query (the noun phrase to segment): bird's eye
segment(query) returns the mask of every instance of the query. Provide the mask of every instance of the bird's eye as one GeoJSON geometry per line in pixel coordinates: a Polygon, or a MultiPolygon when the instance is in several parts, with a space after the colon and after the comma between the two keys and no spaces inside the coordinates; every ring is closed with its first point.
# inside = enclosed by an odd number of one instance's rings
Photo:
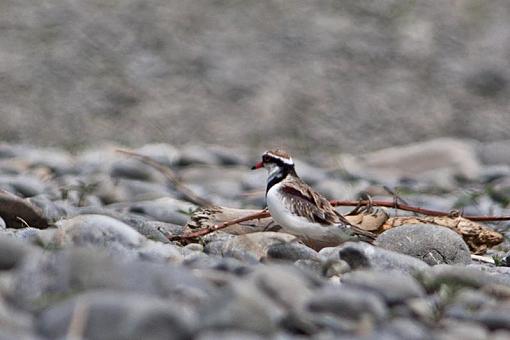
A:
{"type": "Polygon", "coordinates": [[[264,163],[265,162],[268,162],[269,161],[269,157],[267,155],[263,155],[262,159],[264,163]]]}

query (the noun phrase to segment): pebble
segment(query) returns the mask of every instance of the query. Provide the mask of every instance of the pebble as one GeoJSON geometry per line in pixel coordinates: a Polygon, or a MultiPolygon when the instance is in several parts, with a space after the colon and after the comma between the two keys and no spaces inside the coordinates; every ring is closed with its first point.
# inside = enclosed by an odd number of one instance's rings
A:
{"type": "Polygon", "coordinates": [[[471,255],[468,247],[460,235],[448,228],[433,225],[423,224],[414,224],[412,225],[404,225],[387,230],[377,237],[375,245],[396,252],[412,256],[417,258],[431,265],[444,264],[462,264],[466,265],[471,263],[471,255]]]}
{"type": "Polygon", "coordinates": [[[336,251],[340,259],[348,263],[353,269],[370,268],[380,270],[397,270],[409,273],[413,273],[428,267],[428,264],[423,261],[411,256],[372,246],[366,243],[360,242],[356,243],[352,242],[348,242],[341,246],[333,249],[336,251]]]}
{"type": "Polygon", "coordinates": [[[126,292],[100,291],[82,293],[54,305],[45,310],[37,320],[37,329],[42,336],[53,339],[68,337],[84,337],[88,339],[166,339],[185,340],[191,337],[194,320],[192,315],[187,315],[182,311],[182,307],[173,302],[162,300],[152,296],[126,292]],[[82,318],[86,321],[81,329],[73,330],[71,325],[76,322],[77,318],[82,318]]]}
{"type": "Polygon", "coordinates": [[[375,293],[382,297],[388,304],[396,304],[412,298],[423,297],[425,292],[421,285],[410,275],[399,271],[393,271],[389,270],[385,271],[376,271],[372,270],[368,271],[363,270],[359,270],[342,275],[341,282],[347,286],[351,287],[352,286],[375,293]]]}
{"type": "MultiPolygon", "coordinates": [[[[58,150],[0,144],[0,186],[25,197],[49,225],[44,231],[16,223],[17,230],[5,225],[3,216],[15,222],[15,216],[4,206],[0,213],[0,339],[98,338],[293,339],[313,338],[320,339],[506,339],[510,333],[509,325],[510,268],[471,262],[469,252],[461,238],[449,229],[428,225],[395,227],[380,235],[374,245],[361,242],[350,242],[316,251],[293,236],[277,230],[233,235],[227,230],[215,232],[190,242],[170,241],[168,237],[183,234],[191,212],[198,207],[184,201],[183,196],[154,169],[107,146],[73,154],[58,150]],[[81,331],[70,324],[80,321],[81,313],[87,318],[81,331]]],[[[191,188],[213,202],[227,206],[255,209],[264,207],[265,171],[250,172],[250,151],[239,154],[225,147],[193,146],[179,148],[166,144],[150,144],[134,150],[167,165],[191,188]]],[[[488,166],[472,163],[463,148],[461,158],[443,161],[443,171],[433,171],[426,167],[410,169],[417,164],[401,164],[398,171],[417,171],[413,180],[382,178],[383,182],[402,185],[416,194],[403,196],[410,204],[445,211],[461,201],[459,183],[451,174],[458,173],[474,179],[472,186],[494,185],[498,195],[483,194],[477,202],[466,202],[465,209],[479,214],[506,213],[498,203],[505,199],[508,165],[488,166]],[[456,189],[440,196],[431,191],[435,185],[445,184],[456,189]]],[[[297,172],[310,184],[332,198],[354,198],[363,190],[381,189],[379,185],[363,172],[357,181],[347,181],[345,175],[297,160],[297,172]]],[[[503,255],[510,249],[506,241],[485,256],[503,255]]]]}
{"type": "Polygon", "coordinates": [[[375,293],[369,293],[365,290],[354,287],[341,287],[329,286],[316,291],[307,303],[307,308],[314,313],[330,313],[343,318],[359,320],[369,317],[378,322],[387,318],[389,313],[388,309],[384,300],[375,293]]]}

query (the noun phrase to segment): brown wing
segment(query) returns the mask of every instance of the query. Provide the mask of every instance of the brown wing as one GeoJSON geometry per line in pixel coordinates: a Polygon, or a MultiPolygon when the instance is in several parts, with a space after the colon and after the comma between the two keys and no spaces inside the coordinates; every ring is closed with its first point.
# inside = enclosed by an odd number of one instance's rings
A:
{"type": "Polygon", "coordinates": [[[282,183],[280,190],[285,202],[293,214],[307,218],[312,222],[319,223],[326,225],[333,225],[343,222],[328,200],[326,199],[318,193],[313,191],[313,189],[305,183],[299,179],[293,179],[282,183]]]}
{"type": "Polygon", "coordinates": [[[332,206],[327,199],[320,194],[316,192],[307,184],[298,178],[294,178],[281,184],[280,190],[284,199],[284,203],[288,206],[292,213],[307,218],[310,222],[319,223],[325,225],[337,225],[341,224],[352,231],[355,234],[364,237],[366,241],[371,241],[375,239],[376,235],[353,225],[339,213],[332,206]]]}

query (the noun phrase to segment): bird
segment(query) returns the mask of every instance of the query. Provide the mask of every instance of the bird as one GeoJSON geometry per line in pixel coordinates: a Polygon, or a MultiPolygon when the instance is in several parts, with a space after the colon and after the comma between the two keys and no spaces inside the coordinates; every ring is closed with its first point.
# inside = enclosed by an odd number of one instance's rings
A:
{"type": "Polygon", "coordinates": [[[361,241],[372,242],[375,238],[375,234],[364,230],[349,223],[347,219],[337,212],[326,198],[316,191],[299,177],[295,169],[295,165],[288,153],[280,149],[265,151],[262,156],[262,160],[253,166],[252,170],[265,168],[268,173],[266,191],[266,204],[272,218],[281,227],[283,232],[294,235],[308,244],[317,249],[330,246],[335,246],[348,241],[361,241]]]}

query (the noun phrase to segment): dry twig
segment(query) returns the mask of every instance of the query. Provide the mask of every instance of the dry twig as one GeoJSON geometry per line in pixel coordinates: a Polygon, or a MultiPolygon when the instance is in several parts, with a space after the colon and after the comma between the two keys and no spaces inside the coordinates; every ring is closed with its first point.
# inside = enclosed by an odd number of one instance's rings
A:
{"type": "MultiPolygon", "coordinates": [[[[400,204],[394,201],[370,200],[364,200],[360,201],[354,200],[332,200],[331,202],[333,206],[365,206],[371,204],[374,206],[385,207],[409,211],[431,216],[450,216],[451,212],[436,211],[412,206],[405,204],[400,204]]],[[[262,211],[218,224],[214,225],[191,232],[171,237],[170,240],[174,241],[191,239],[206,235],[213,232],[226,228],[232,225],[251,220],[260,219],[270,217],[268,210],[262,210],[262,211]]],[[[510,216],[461,216],[464,218],[473,221],[505,221],[510,220],[510,216]]]]}

